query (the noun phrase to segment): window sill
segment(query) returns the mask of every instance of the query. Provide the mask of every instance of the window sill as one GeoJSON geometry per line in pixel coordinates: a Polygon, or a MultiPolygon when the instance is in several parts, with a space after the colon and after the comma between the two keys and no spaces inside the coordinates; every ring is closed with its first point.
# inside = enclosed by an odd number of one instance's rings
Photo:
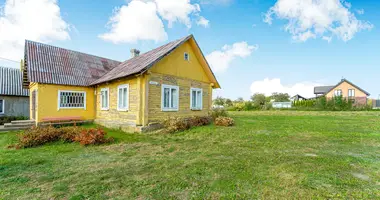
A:
{"type": "Polygon", "coordinates": [[[71,108],[61,107],[57,109],[60,110],[70,110],[71,109],[76,110],[80,110],[81,109],[86,110],[86,108],[71,108]]]}
{"type": "Polygon", "coordinates": [[[109,108],[101,108],[101,111],[109,111],[109,108]]]}
{"type": "Polygon", "coordinates": [[[162,109],[163,112],[178,112],[178,109],[162,109]]]}
{"type": "Polygon", "coordinates": [[[200,108],[191,108],[192,111],[202,111],[202,109],[200,108]]]}
{"type": "Polygon", "coordinates": [[[117,111],[122,112],[128,112],[130,110],[126,109],[117,109],[117,111]]]}

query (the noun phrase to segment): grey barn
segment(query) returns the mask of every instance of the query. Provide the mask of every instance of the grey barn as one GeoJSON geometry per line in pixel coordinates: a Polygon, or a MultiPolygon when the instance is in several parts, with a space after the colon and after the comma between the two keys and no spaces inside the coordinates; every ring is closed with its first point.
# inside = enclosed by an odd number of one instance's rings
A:
{"type": "Polygon", "coordinates": [[[0,117],[7,116],[20,116],[29,117],[29,90],[23,88],[22,81],[22,73],[20,69],[0,67],[0,117]]]}

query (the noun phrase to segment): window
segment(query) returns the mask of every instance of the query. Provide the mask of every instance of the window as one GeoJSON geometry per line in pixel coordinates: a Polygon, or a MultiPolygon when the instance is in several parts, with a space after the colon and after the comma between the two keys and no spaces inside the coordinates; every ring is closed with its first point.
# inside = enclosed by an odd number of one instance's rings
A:
{"type": "Polygon", "coordinates": [[[164,85],[163,83],[162,88],[162,103],[161,105],[162,111],[178,111],[179,99],[179,88],[178,86],[164,85]]]}
{"type": "Polygon", "coordinates": [[[102,88],[101,91],[101,109],[104,110],[109,110],[109,88],[102,88]]]}
{"type": "Polygon", "coordinates": [[[190,97],[191,101],[190,102],[191,110],[202,110],[202,97],[203,97],[202,93],[202,89],[196,88],[191,88],[190,91],[190,97]]]}
{"type": "Polygon", "coordinates": [[[355,97],[355,90],[353,89],[349,89],[348,92],[348,97],[355,97]]]}
{"type": "Polygon", "coordinates": [[[339,90],[335,90],[334,95],[335,96],[342,96],[342,90],[338,89],[339,90]]]}
{"type": "Polygon", "coordinates": [[[185,52],[184,55],[184,60],[189,61],[190,59],[190,55],[189,54],[185,52]]]}
{"type": "Polygon", "coordinates": [[[86,93],[81,91],[59,91],[58,94],[59,94],[58,103],[59,107],[58,109],[78,108],[81,108],[86,109],[86,103],[85,105],[86,99],[86,93]]]}
{"type": "Polygon", "coordinates": [[[2,99],[0,99],[0,114],[4,114],[4,109],[5,105],[4,107],[5,101],[2,99]]]}
{"type": "Polygon", "coordinates": [[[118,110],[121,111],[128,111],[129,109],[129,85],[127,84],[123,85],[120,85],[118,88],[118,110]]]}

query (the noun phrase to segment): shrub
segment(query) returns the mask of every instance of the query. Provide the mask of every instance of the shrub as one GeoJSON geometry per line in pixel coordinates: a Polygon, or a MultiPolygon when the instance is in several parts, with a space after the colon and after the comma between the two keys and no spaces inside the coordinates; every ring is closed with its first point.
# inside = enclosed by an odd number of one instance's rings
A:
{"type": "Polygon", "coordinates": [[[228,112],[223,108],[214,108],[210,113],[210,115],[214,120],[219,117],[228,117],[228,112]]]}
{"type": "Polygon", "coordinates": [[[24,132],[24,134],[19,134],[18,137],[19,142],[18,143],[17,147],[20,148],[26,148],[39,146],[47,143],[57,141],[60,139],[59,134],[60,136],[60,132],[56,129],[52,127],[34,127],[30,129],[29,129],[24,132]]]}
{"type": "Polygon", "coordinates": [[[0,125],[4,125],[6,123],[10,123],[11,121],[20,120],[25,120],[29,119],[28,117],[20,116],[2,116],[4,117],[0,117],[0,125]]]}
{"type": "Polygon", "coordinates": [[[84,130],[75,136],[74,140],[84,146],[91,145],[96,145],[100,144],[109,143],[113,141],[113,138],[106,138],[106,132],[102,129],[98,128],[100,129],[92,129],[84,130]]]}
{"type": "Polygon", "coordinates": [[[219,117],[215,119],[215,125],[220,126],[233,126],[235,122],[234,121],[232,118],[228,117],[219,117]]]}
{"type": "Polygon", "coordinates": [[[212,118],[207,116],[193,116],[195,117],[185,118],[174,117],[166,119],[163,124],[164,124],[167,133],[172,133],[178,132],[190,129],[192,127],[202,126],[211,124],[212,120],[212,118]]]}
{"type": "Polygon", "coordinates": [[[76,126],[71,126],[73,127],[65,127],[59,128],[59,129],[61,133],[59,138],[65,142],[75,142],[75,137],[80,133],[86,129],[76,126]]]}
{"type": "Polygon", "coordinates": [[[175,117],[171,117],[164,121],[164,126],[166,127],[166,131],[169,133],[173,133],[190,129],[191,125],[190,125],[189,121],[184,118],[175,117]]]}
{"type": "Polygon", "coordinates": [[[106,134],[104,130],[100,129],[92,129],[88,130],[78,127],[73,127],[55,128],[50,126],[48,127],[34,127],[25,131],[23,134],[18,134],[18,144],[14,146],[17,148],[27,148],[39,146],[43,145],[47,143],[59,141],[70,142],[78,142],[83,145],[96,144],[100,144],[107,143],[113,141],[113,137],[108,139],[105,136],[106,134]]]}
{"type": "Polygon", "coordinates": [[[212,120],[212,118],[207,116],[195,116],[188,119],[188,120],[190,124],[191,127],[196,126],[203,126],[211,124],[212,120]]]}

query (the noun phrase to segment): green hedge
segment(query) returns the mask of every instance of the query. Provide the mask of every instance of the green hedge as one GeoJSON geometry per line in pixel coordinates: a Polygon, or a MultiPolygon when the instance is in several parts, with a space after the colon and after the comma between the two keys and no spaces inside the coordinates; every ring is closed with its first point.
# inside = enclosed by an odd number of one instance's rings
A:
{"type": "Polygon", "coordinates": [[[0,117],[0,125],[4,125],[6,123],[10,123],[11,121],[20,120],[26,120],[30,119],[28,117],[20,116],[2,116],[4,117],[0,117]]]}

